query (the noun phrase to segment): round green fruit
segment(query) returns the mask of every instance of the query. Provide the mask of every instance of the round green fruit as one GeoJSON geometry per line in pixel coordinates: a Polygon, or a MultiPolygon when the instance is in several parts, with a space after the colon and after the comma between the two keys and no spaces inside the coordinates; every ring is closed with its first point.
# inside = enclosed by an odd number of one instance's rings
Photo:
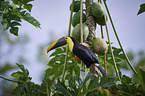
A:
{"type": "Polygon", "coordinates": [[[103,6],[100,2],[95,2],[91,5],[91,9],[92,13],[95,17],[102,17],[105,13],[103,6]]]}
{"type": "MultiPolygon", "coordinates": [[[[80,1],[75,1],[74,3],[74,7],[73,12],[78,12],[80,9],[80,1]]],[[[71,10],[72,3],[70,6],[70,12],[71,10]]]]}
{"type": "Polygon", "coordinates": [[[105,24],[105,19],[107,22],[107,15],[106,14],[101,17],[96,17],[95,19],[96,23],[98,23],[100,25],[104,26],[105,24]]]}
{"type": "Polygon", "coordinates": [[[100,38],[98,38],[94,37],[93,40],[92,45],[94,46],[92,46],[95,53],[97,53],[99,55],[104,55],[106,52],[107,54],[108,48],[107,44],[104,39],[100,38]]]}
{"type": "MultiPolygon", "coordinates": [[[[77,24],[72,31],[72,37],[78,41],[79,42],[81,42],[80,38],[81,40],[81,33],[80,24],[77,24]]],[[[82,24],[83,32],[83,41],[85,41],[88,36],[89,32],[88,26],[84,24],[82,24]]]]}
{"type": "MultiPolygon", "coordinates": [[[[78,24],[80,23],[80,12],[76,12],[73,17],[72,20],[72,26],[74,27],[78,24]]],[[[84,13],[82,13],[82,22],[83,24],[86,20],[86,17],[84,13]]]]}

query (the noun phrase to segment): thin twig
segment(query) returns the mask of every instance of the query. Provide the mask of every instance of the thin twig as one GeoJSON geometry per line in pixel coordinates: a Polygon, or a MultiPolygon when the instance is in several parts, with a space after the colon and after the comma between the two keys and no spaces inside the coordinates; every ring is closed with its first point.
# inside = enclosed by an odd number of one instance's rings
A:
{"type": "MultiPolygon", "coordinates": [[[[83,8],[83,4],[82,0],[80,0],[80,26],[81,36],[80,40],[81,38],[81,45],[83,42],[83,29],[82,26],[83,28],[82,23],[82,16],[83,8]]],[[[85,70],[85,66],[83,62],[81,60],[81,64],[82,66],[84,72],[85,70]]]]}
{"type": "MultiPolygon", "coordinates": [[[[69,25],[68,36],[70,36],[71,30],[71,25],[73,12],[74,6],[74,2],[75,0],[72,1],[71,11],[69,25]]],[[[65,69],[67,60],[68,50],[68,45],[66,48],[66,52],[64,65],[62,77],[62,82],[64,79],[65,73],[65,69]]]]}
{"type": "Polygon", "coordinates": [[[101,33],[103,40],[104,38],[104,37],[102,25],[100,25],[101,29],[101,33]]]}
{"type": "MultiPolygon", "coordinates": [[[[107,24],[106,24],[105,24],[107,35],[108,40],[109,44],[109,48],[110,48],[111,55],[114,65],[115,70],[116,72],[116,76],[117,74],[120,81],[121,81],[119,73],[117,67],[114,56],[112,49],[112,48],[109,35],[107,24]]],[[[106,23],[106,19],[105,22],[106,23]]]]}
{"type": "Polygon", "coordinates": [[[106,52],[104,55],[104,65],[105,71],[107,74],[107,70],[106,59],[106,52]]]}
{"type": "Polygon", "coordinates": [[[21,81],[9,79],[5,77],[0,75],[0,79],[1,78],[8,81],[14,82],[18,83],[16,82],[20,82],[21,81]]]}
{"type": "MultiPolygon", "coordinates": [[[[107,74],[107,70],[106,61],[106,52],[104,55],[104,65],[105,71],[107,74]]],[[[100,25],[101,29],[102,40],[103,38],[104,40],[104,37],[102,25],[100,25]]]]}
{"type": "Polygon", "coordinates": [[[46,89],[47,93],[46,91],[47,95],[48,96],[49,96],[48,87],[48,82],[46,82],[46,89]]]}
{"type": "Polygon", "coordinates": [[[83,42],[83,34],[82,21],[82,12],[83,8],[81,7],[83,7],[82,0],[80,0],[80,25],[81,35],[81,39],[80,37],[81,41],[81,45],[83,42]]]}
{"type": "Polygon", "coordinates": [[[75,0],[73,0],[71,8],[71,11],[69,24],[68,36],[70,36],[71,30],[72,17],[73,13],[74,5],[75,0]]]}
{"type": "Polygon", "coordinates": [[[131,63],[128,58],[123,48],[118,36],[114,25],[109,11],[106,3],[106,0],[103,0],[104,4],[108,14],[110,21],[112,26],[117,40],[123,53],[123,55],[124,55],[127,62],[130,67],[135,74],[137,75],[137,72],[136,71],[131,64],[131,63]]]}

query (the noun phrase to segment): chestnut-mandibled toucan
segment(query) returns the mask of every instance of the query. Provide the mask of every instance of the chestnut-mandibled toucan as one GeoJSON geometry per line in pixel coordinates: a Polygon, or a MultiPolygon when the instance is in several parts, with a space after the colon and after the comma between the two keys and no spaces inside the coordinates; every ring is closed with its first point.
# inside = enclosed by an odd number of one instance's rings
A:
{"type": "Polygon", "coordinates": [[[66,36],[67,37],[63,37],[57,40],[48,47],[47,52],[47,53],[51,50],[64,45],[67,44],[68,44],[69,48],[70,51],[75,54],[78,58],[82,60],[85,65],[89,68],[91,65],[92,64],[96,66],[102,74],[103,75],[107,75],[103,68],[99,65],[99,61],[97,57],[90,49],[85,46],[84,46],[76,41],[74,38],[66,36]]]}

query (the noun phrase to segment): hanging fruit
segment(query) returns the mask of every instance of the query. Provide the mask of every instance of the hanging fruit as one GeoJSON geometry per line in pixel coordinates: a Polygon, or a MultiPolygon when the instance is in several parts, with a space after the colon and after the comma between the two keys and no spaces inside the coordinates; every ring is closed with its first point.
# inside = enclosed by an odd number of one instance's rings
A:
{"type": "MultiPolygon", "coordinates": [[[[80,38],[81,40],[81,33],[80,24],[77,24],[72,31],[72,37],[78,41],[79,42],[81,42],[80,38]]],[[[82,24],[83,32],[83,41],[85,41],[88,36],[89,32],[88,26],[84,24],[82,24]]]]}
{"type": "MultiPolygon", "coordinates": [[[[73,12],[78,12],[80,9],[80,1],[75,1],[74,3],[74,7],[73,12]]],[[[72,3],[70,6],[70,10],[71,12],[72,3]]]]}
{"type": "Polygon", "coordinates": [[[95,53],[99,54],[97,55],[102,55],[106,54],[108,50],[108,46],[104,39],[100,38],[98,38],[94,37],[93,40],[92,45],[94,46],[92,46],[95,53]]]}
{"type": "Polygon", "coordinates": [[[103,6],[100,2],[95,2],[91,5],[91,9],[92,13],[95,17],[102,17],[105,13],[103,6]]]}
{"type": "Polygon", "coordinates": [[[107,23],[105,23],[107,20],[107,15],[106,14],[101,17],[96,17],[95,20],[97,24],[98,22],[98,24],[103,26],[107,23]]]}
{"type": "MultiPolygon", "coordinates": [[[[78,24],[80,23],[80,12],[76,12],[73,17],[72,20],[72,26],[74,27],[78,24]]],[[[83,12],[82,14],[82,22],[83,24],[86,20],[86,16],[83,12]]]]}

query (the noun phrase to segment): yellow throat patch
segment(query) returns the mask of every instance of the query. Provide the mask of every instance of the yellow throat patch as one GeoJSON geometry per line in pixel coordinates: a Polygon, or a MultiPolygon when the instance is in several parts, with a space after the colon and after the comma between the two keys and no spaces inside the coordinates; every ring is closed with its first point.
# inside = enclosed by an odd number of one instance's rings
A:
{"type": "Polygon", "coordinates": [[[74,44],[71,38],[69,37],[65,37],[66,40],[69,47],[69,49],[72,53],[74,44]]]}

